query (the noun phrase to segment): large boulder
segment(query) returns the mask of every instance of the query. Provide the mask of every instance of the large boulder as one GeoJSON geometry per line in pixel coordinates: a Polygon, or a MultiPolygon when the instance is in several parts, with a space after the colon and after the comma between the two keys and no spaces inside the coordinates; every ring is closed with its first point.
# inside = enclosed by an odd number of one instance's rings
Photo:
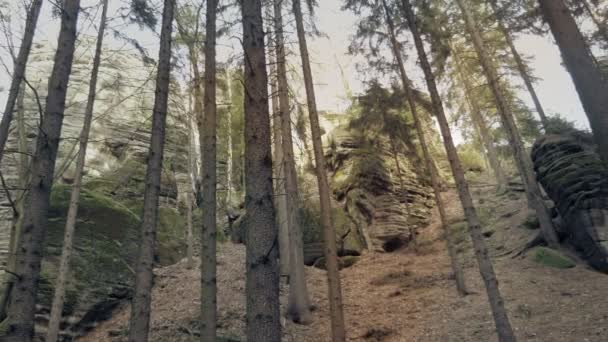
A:
{"type": "Polygon", "coordinates": [[[538,180],[543,186],[554,203],[562,221],[559,232],[566,242],[573,246],[592,267],[604,272],[608,272],[608,167],[600,158],[590,137],[585,134],[573,132],[568,134],[558,135],[548,135],[541,138],[535,143],[532,152],[532,157],[538,180]]]}
{"type": "MultiPolygon", "coordinates": [[[[62,338],[68,341],[94,326],[96,322],[107,319],[114,308],[124,300],[131,298],[134,279],[134,264],[137,256],[140,237],[140,217],[126,206],[100,193],[85,189],[81,193],[70,272],[66,290],[66,297],[63,314],[62,338]]],[[[45,242],[38,296],[37,321],[41,326],[47,323],[55,287],[63,241],[63,236],[71,189],[70,187],[60,185],[53,187],[49,217],[49,225],[45,242]]],[[[158,229],[159,243],[157,247],[157,264],[168,265],[182,259],[185,255],[184,224],[179,213],[173,208],[161,208],[158,229]]]]}

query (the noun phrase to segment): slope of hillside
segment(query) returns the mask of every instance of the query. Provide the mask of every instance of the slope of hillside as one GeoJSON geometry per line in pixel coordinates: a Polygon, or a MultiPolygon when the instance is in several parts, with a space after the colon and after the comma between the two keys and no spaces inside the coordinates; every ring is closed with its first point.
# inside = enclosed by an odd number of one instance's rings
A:
{"type": "MultiPolygon", "coordinates": [[[[460,254],[465,266],[470,295],[459,299],[452,285],[448,259],[435,212],[430,225],[422,230],[416,242],[404,249],[391,253],[368,252],[356,265],[341,271],[349,341],[496,341],[491,314],[463,224],[457,196],[451,191],[445,194],[452,227],[458,235],[460,254]]],[[[492,189],[481,184],[473,187],[495,263],[497,273],[515,331],[520,341],[600,342],[608,339],[608,295],[608,276],[592,271],[582,264],[566,269],[554,268],[534,261],[537,250],[529,251],[526,256],[513,258],[513,251],[518,251],[536,232],[529,227],[524,199],[520,193],[512,192],[497,196],[492,189]]],[[[184,261],[175,265],[157,270],[157,279],[153,294],[152,341],[196,341],[196,321],[199,308],[198,269],[187,270],[184,261]]],[[[243,341],[245,310],[244,246],[226,244],[221,246],[219,258],[219,304],[220,310],[219,331],[228,341],[243,341]]],[[[329,341],[329,322],[324,271],[308,267],[307,276],[315,311],[315,322],[309,326],[298,326],[285,321],[284,341],[329,341]]],[[[79,341],[85,342],[125,341],[128,322],[128,306],[124,305],[108,320],[79,341]]],[[[282,300],[286,299],[287,287],[282,287],[282,300]]]]}

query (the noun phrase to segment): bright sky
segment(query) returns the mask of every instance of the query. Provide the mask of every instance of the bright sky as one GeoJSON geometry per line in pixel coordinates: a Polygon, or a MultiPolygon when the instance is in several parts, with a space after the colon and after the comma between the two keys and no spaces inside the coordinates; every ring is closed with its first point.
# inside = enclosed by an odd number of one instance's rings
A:
{"type": "MultiPolygon", "coordinates": [[[[355,68],[356,59],[346,53],[350,38],[353,33],[357,18],[349,12],[341,11],[342,0],[319,0],[319,7],[316,11],[318,29],[327,36],[322,38],[309,39],[319,108],[324,110],[341,111],[347,108],[345,80],[355,94],[363,89],[365,76],[358,73],[355,68]]],[[[524,36],[517,39],[517,46],[523,54],[535,57],[531,66],[539,80],[536,86],[540,98],[549,113],[558,113],[575,122],[581,127],[588,127],[588,123],[569,75],[561,64],[561,58],[558,50],[549,37],[524,36]]],[[[58,20],[51,17],[50,4],[46,1],[36,35],[35,42],[50,41],[55,45],[58,29],[58,20]]],[[[138,39],[145,47],[149,48],[151,56],[156,57],[158,44],[156,36],[148,32],[133,28],[123,31],[138,39]]],[[[239,41],[232,36],[218,41],[220,58],[227,56],[239,41]]],[[[9,80],[3,67],[0,71],[0,89],[0,104],[4,107],[9,80]]],[[[420,73],[414,71],[415,65],[411,60],[408,65],[417,86],[423,89],[424,84],[419,77],[414,77],[420,73]]],[[[91,19],[87,18],[80,26],[84,25],[86,33],[93,34],[99,19],[95,18],[95,25],[91,26],[91,19]]],[[[110,0],[111,6],[110,15],[115,14],[118,8],[125,5],[126,0],[110,0]]],[[[528,94],[522,90],[520,97],[532,107],[528,94]]],[[[82,0],[82,6],[89,6],[98,2],[91,0],[82,0]]],[[[294,56],[291,60],[299,71],[299,59],[294,56]]],[[[288,41],[294,41],[293,32],[288,32],[288,41]]],[[[0,36],[0,45],[6,45],[6,39],[0,36]]],[[[118,46],[117,42],[110,38],[107,43],[118,46]]],[[[3,50],[0,54],[6,62],[6,54],[3,50]]],[[[301,93],[301,86],[293,85],[301,93]]],[[[17,32],[21,30],[20,23],[16,28],[17,32]]],[[[240,34],[240,27],[235,32],[240,34]]]]}

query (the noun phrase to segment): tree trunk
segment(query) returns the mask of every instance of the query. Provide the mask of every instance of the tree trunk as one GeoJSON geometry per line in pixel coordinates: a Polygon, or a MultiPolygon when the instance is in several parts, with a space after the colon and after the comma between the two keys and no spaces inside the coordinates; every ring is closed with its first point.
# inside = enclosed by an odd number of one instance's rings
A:
{"type": "Polygon", "coordinates": [[[150,317],[151,295],[153,283],[153,272],[156,238],[156,229],[158,217],[159,196],[164,148],[166,121],[170,80],[172,31],[175,0],[165,0],[162,17],[158,66],[152,121],[151,137],[149,151],[143,205],[143,212],[141,230],[141,238],[136,267],[135,286],[131,310],[129,338],[129,342],[144,342],[148,341],[150,317]]]}
{"type": "Polygon", "coordinates": [[[78,154],[74,181],[70,199],[65,228],[62,252],[60,263],[58,277],[55,286],[55,290],[47,332],[46,342],[55,342],[58,340],[60,325],[65,297],[65,288],[68,276],[73,244],[73,237],[75,229],[79,203],[82,181],[86,158],[86,153],[92,121],[97,89],[97,82],[100,64],[107,16],[108,0],[102,0],[102,12],[91,76],[87,101],[85,112],[83,128],[81,132],[79,141],[80,145],[78,154]]]}
{"type": "Polygon", "coordinates": [[[409,0],[402,0],[403,9],[413,36],[421,65],[431,97],[433,108],[443,136],[444,143],[465,216],[469,225],[469,229],[480,271],[485,286],[492,311],[499,339],[502,342],[515,341],[515,338],[499,288],[490,257],[482,234],[482,230],[464,174],[456,148],[453,142],[449,126],[439,94],[433,73],[425,51],[422,39],[418,30],[415,16],[409,0]]]}
{"type": "Polygon", "coordinates": [[[216,169],[217,151],[217,117],[216,92],[216,24],[217,0],[207,0],[205,58],[204,117],[203,143],[201,151],[203,161],[202,168],[202,208],[203,209],[201,239],[201,342],[216,342],[217,308],[217,286],[216,282],[217,266],[216,256],[217,244],[217,226],[216,219],[217,197],[217,173],[216,169]]]}
{"type": "Polygon", "coordinates": [[[329,294],[330,311],[332,334],[332,341],[337,342],[345,341],[346,337],[339,270],[336,246],[336,238],[331,215],[331,206],[330,191],[326,171],[326,167],[320,127],[311,68],[307,45],[300,0],[293,0],[293,11],[295,18],[304,78],[311,131],[320,199],[321,217],[321,223],[323,228],[325,260],[326,260],[329,294]]]}
{"type": "Polygon", "coordinates": [[[13,116],[14,109],[20,89],[21,84],[24,79],[28,60],[37,24],[43,1],[41,0],[33,0],[28,11],[24,33],[18,55],[14,63],[14,68],[10,87],[6,105],[0,124],[0,163],[2,160],[5,146],[8,138],[10,126],[13,116]]]}
{"type": "Polygon", "coordinates": [[[451,46],[449,47],[453,50],[453,55],[456,71],[464,87],[465,97],[469,106],[471,118],[474,124],[478,129],[479,135],[487,153],[487,158],[496,178],[499,189],[504,189],[507,184],[507,179],[499,161],[497,152],[486,121],[478,104],[473,97],[473,87],[469,79],[462,69],[462,60],[461,60],[458,52],[451,46]]]}
{"type": "Polygon", "coordinates": [[[492,62],[485,49],[481,35],[472,15],[464,0],[456,0],[457,3],[461,10],[465,22],[466,28],[471,37],[488,83],[494,96],[498,112],[502,120],[503,126],[514,152],[515,162],[518,168],[524,184],[529,205],[534,209],[538,218],[543,236],[546,241],[550,246],[554,247],[559,244],[557,236],[553,226],[550,214],[542,199],[540,188],[536,180],[531,161],[524,147],[512,113],[500,89],[499,80],[496,69],[492,66],[492,62]]]}
{"type": "MultiPolygon", "coordinates": [[[[288,276],[290,268],[289,259],[290,250],[289,241],[289,230],[287,214],[287,192],[285,188],[285,175],[284,160],[282,140],[282,120],[279,99],[278,75],[276,66],[277,44],[276,34],[269,36],[269,55],[271,95],[273,116],[274,158],[275,179],[274,186],[274,195],[279,233],[279,259],[281,276],[288,276]]],[[[274,0],[271,5],[267,7],[267,14],[268,18],[273,18],[273,24],[278,19],[272,14],[275,2],[274,0]]],[[[269,24],[268,31],[270,33],[274,32],[269,24]]]]}
{"type": "Polygon", "coordinates": [[[267,77],[261,0],[248,0],[241,3],[243,23],[243,46],[245,58],[244,84],[245,90],[245,118],[246,202],[246,266],[247,324],[246,333],[248,341],[258,341],[279,342],[281,338],[280,307],[279,302],[279,270],[277,262],[278,232],[276,224],[273,203],[272,164],[268,99],[268,77],[267,77]]]}
{"type": "Polygon", "coordinates": [[[228,95],[227,93],[229,105],[227,112],[227,150],[228,154],[226,175],[227,173],[227,208],[232,208],[233,204],[233,195],[234,191],[233,180],[233,151],[232,128],[232,102],[233,98],[232,85],[232,76],[229,68],[226,68],[226,76],[228,95]]]}
{"type": "Polygon", "coordinates": [[[24,214],[22,231],[18,240],[15,261],[15,269],[16,279],[11,295],[11,300],[8,311],[9,321],[9,331],[5,341],[31,341],[34,333],[34,320],[36,296],[40,274],[43,244],[48,222],[48,211],[56,158],[63,122],[67,89],[75,50],[76,32],[80,0],[66,0],[63,4],[61,26],[53,69],[49,82],[45,113],[40,126],[36,148],[32,164],[32,185],[26,199],[26,206],[27,210],[24,214]]]}
{"type": "Polygon", "coordinates": [[[599,152],[604,161],[608,161],[608,112],[608,78],[604,77],[590,52],[578,27],[568,8],[563,0],[539,0],[544,18],[548,22],[554,37],[559,47],[566,66],[573,80],[590,123],[599,152]]]}
{"type": "Polygon", "coordinates": [[[290,110],[289,91],[287,80],[286,59],[285,46],[283,33],[282,0],[275,0],[274,8],[278,77],[278,90],[282,130],[281,141],[283,149],[283,168],[285,173],[286,208],[289,236],[289,283],[290,287],[287,311],[287,317],[296,323],[305,324],[312,324],[312,316],[310,310],[310,301],[306,281],[304,266],[302,232],[298,221],[299,195],[294,153],[290,110]]]}
{"type": "Polygon", "coordinates": [[[490,4],[492,7],[495,18],[499,29],[503,35],[510,49],[516,63],[517,68],[532,99],[545,131],[547,130],[549,123],[543,107],[534,88],[532,80],[528,72],[528,69],[523,59],[516,48],[511,33],[504,23],[495,0],[489,0],[490,4]]]}
{"type": "Polygon", "coordinates": [[[452,271],[454,274],[457,290],[460,296],[464,296],[468,294],[462,269],[458,259],[453,236],[450,231],[447,216],[441,194],[441,183],[438,174],[434,168],[433,161],[427,142],[425,135],[423,123],[417,109],[416,103],[410,87],[403,59],[395,33],[395,29],[391,13],[387,5],[385,0],[383,0],[384,9],[391,42],[392,51],[399,67],[399,72],[405,93],[414,121],[423,154],[423,159],[426,166],[426,170],[430,173],[431,182],[434,192],[435,202],[438,208],[443,229],[446,241],[446,245],[450,259],[452,271]]]}

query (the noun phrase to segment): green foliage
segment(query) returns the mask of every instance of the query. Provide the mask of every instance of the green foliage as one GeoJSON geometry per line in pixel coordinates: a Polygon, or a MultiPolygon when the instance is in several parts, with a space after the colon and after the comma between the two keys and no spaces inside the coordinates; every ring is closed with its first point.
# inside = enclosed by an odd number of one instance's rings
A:
{"type": "Polygon", "coordinates": [[[546,134],[564,134],[571,133],[577,131],[574,121],[570,121],[563,117],[559,115],[555,115],[548,118],[548,125],[546,129],[546,134]]]}
{"type": "Polygon", "coordinates": [[[551,267],[560,269],[564,269],[571,268],[576,266],[575,262],[569,258],[558,251],[545,247],[539,247],[534,250],[534,261],[540,264],[551,267]]]}
{"type": "Polygon", "coordinates": [[[479,173],[485,170],[485,165],[484,160],[482,155],[477,148],[470,143],[459,145],[458,152],[463,169],[467,172],[475,172],[479,173]]]}

